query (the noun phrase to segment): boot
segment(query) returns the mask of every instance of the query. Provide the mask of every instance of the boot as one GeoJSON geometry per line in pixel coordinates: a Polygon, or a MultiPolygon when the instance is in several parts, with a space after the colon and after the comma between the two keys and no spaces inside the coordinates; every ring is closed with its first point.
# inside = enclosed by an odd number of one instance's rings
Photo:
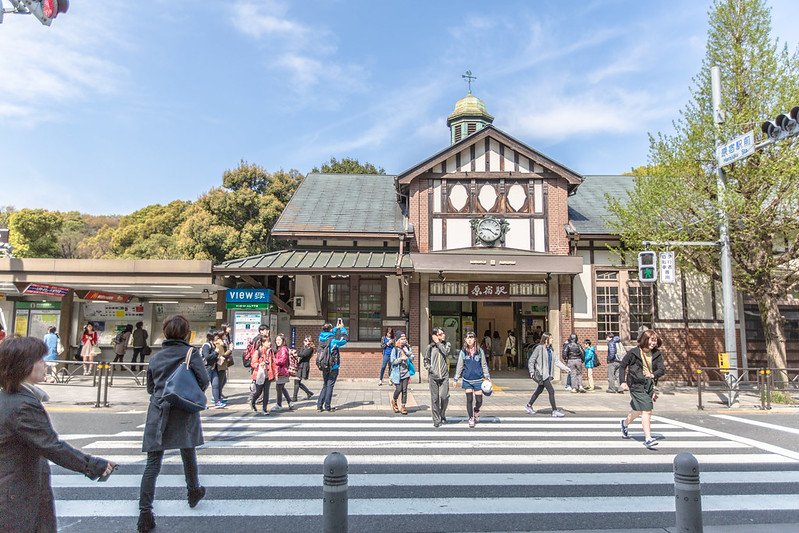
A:
{"type": "Polygon", "coordinates": [[[205,495],[206,491],[205,487],[200,486],[200,487],[193,489],[188,489],[188,493],[187,497],[190,508],[194,508],[198,503],[205,495]]]}
{"type": "Polygon", "coordinates": [[[141,510],[137,525],[137,531],[140,533],[147,533],[156,528],[156,525],[153,512],[150,510],[141,510]]]}
{"type": "Polygon", "coordinates": [[[395,414],[400,412],[397,402],[392,397],[391,400],[391,406],[395,414]]]}

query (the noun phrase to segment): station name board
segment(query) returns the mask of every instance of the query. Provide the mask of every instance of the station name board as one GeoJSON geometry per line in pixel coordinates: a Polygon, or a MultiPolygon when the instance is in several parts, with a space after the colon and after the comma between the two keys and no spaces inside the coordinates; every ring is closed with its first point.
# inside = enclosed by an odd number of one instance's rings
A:
{"type": "Polygon", "coordinates": [[[468,294],[471,299],[499,299],[508,298],[510,295],[510,283],[498,282],[470,282],[468,285],[468,294]]]}

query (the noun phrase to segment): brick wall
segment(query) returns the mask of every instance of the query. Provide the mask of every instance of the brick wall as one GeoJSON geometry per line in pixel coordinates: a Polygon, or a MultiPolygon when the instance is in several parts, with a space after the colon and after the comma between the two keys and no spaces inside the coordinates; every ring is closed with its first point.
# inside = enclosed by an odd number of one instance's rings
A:
{"type": "Polygon", "coordinates": [[[568,197],[565,180],[557,180],[551,179],[547,181],[547,198],[548,250],[550,254],[568,255],[569,251],[569,242],[564,227],[569,222],[568,215],[568,197]]]}
{"type": "Polygon", "coordinates": [[[560,312],[559,326],[562,339],[553,339],[553,345],[561,346],[563,343],[573,331],[573,322],[572,295],[572,287],[570,277],[565,275],[557,277],[559,281],[558,292],[558,305],[560,312]]]}
{"type": "Polygon", "coordinates": [[[410,205],[409,214],[409,220],[414,226],[414,238],[411,244],[411,251],[425,253],[430,251],[429,234],[429,195],[428,190],[430,180],[422,179],[416,179],[409,186],[410,205]]]}

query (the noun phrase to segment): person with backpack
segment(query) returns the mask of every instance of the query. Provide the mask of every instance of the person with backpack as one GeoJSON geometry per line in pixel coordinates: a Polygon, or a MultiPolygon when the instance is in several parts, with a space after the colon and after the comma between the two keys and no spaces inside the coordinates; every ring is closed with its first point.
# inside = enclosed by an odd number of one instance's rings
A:
{"type": "Polygon", "coordinates": [[[449,356],[451,349],[451,344],[445,340],[445,333],[442,328],[438,327],[433,330],[431,337],[431,342],[428,346],[424,358],[424,365],[427,371],[431,395],[431,409],[434,427],[438,428],[442,424],[446,423],[446,411],[449,399],[449,356]]]}
{"type": "Polygon", "coordinates": [[[338,376],[340,367],[340,349],[348,342],[348,332],[342,318],[338,318],[335,329],[331,323],[325,323],[319,336],[316,363],[318,369],[322,372],[323,384],[317,402],[317,412],[334,410],[331,406],[334,386],[338,376]]]}
{"type": "Polygon", "coordinates": [[[454,379],[455,387],[459,386],[458,382],[462,379],[462,387],[466,395],[466,405],[469,418],[469,427],[474,428],[479,419],[482,402],[482,382],[486,380],[490,381],[490,375],[485,353],[482,348],[478,346],[474,332],[468,331],[465,337],[463,346],[459,353],[454,379]]]}
{"type": "Polygon", "coordinates": [[[533,393],[529,401],[525,406],[525,411],[531,415],[536,413],[533,405],[542,392],[546,389],[549,397],[549,401],[552,409],[551,416],[557,418],[565,416],[562,410],[557,408],[555,400],[555,392],[552,384],[553,376],[553,367],[557,366],[569,370],[554,355],[554,351],[552,347],[552,338],[551,334],[547,332],[543,332],[541,336],[540,342],[533,350],[528,360],[528,370],[532,379],[537,383],[537,387],[533,393]]]}
{"type": "Polygon", "coordinates": [[[113,340],[114,346],[113,350],[115,355],[113,362],[123,362],[133,330],[132,325],[128,324],[118,333],[113,340]]]}
{"type": "Polygon", "coordinates": [[[303,346],[297,353],[298,360],[292,400],[294,402],[298,402],[298,393],[301,388],[306,394],[306,400],[310,400],[314,394],[302,381],[309,379],[310,365],[310,361],[314,353],[315,348],[311,336],[306,336],[303,342],[303,346]]]}
{"type": "Polygon", "coordinates": [[[378,384],[379,386],[383,385],[383,379],[386,368],[389,368],[389,374],[390,372],[390,359],[394,344],[394,329],[390,326],[381,340],[381,347],[383,354],[383,358],[380,371],[378,384]]]}
{"type": "Polygon", "coordinates": [[[607,337],[608,355],[607,354],[608,393],[623,393],[620,387],[621,383],[620,374],[620,364],[622,359],[626,353],[626,351],[618,335],[614,336],[608,333],[607,337]]]}
{"type": "Polygon", "coordinates": [[[265,324],[261,324],[259,327],[259,333],[249,341],[242,356],[243,364],[244,368],[251,368],[251,358],[254,352],[258,350],[263,342],[267,340],[271,341],[270,334],[270,330],[269,326],[265,324]]]}
{"type": "Polygon", "coordinates": [[[564,345],[562,354],[570,371],[571,389],[572,393],[584,393],[587,391],[583,388],[582,379],[582,374],[585,355],[583,347],[578,342],[578,338],[576,334],[571,334],[566,344],[564,345]]]}
{"type": "Polygon", "coordinates": [[[405,333],[400,331],[396,333],[394,347],[391,354],[391,367],[390,378],[391,382],[395,387],[391,401],[391,405],[394,412],[404,415],[408,414],[406,407],[408,385],[410,378],[415,372],[412,362],[413,358],[413,354],[411,349],[408,345],[405,333]],[[397,401],[401,396],[400,406],[397,401]]]}
{"type": "Polygon", "coordinates": [[[220,359],[220,355],[215,346],[215,342],[218,338],[218,334],[210,332],[206,334],[206,341],[201,348],[201,356],[205,364],[212,390],[212,396],[215,408],[225,408],[227,403],[220,398],[219,378],[219,373],[217,369],[217,365],[220,359]]]}
{"type": "Polygon", "coordinates": [[[262,410],[264,415],[269,415],[268,406],[271,384],[275,379],[277,371],[271,344],[271,340],[267,337],[262,339],[257,343],[257,347],[252,351],[251,362],[252,377],[251,393],[249,398],[252,411],[257,413],[256,403],[263,393],[263,397],[262,410]]]}
{"type": "Polygon", "coordinates": [[[271,410],[275,412],[283,410],[282,401],[284,397],[287,402],[287,406],[289,410],[293,410],[290,397],[286,389],[286,385],[289,380],[289,375],[290,353],[283,333],[279,333],[275,339],[275,354],[274,358],[276,371],[275,375],[276,383],[276,399],[277,405],[271,410]]]}
{"type": "Polygon", "coordinates": [[[622,360],[620,367],[620,377],[627,383],[631,398],[630,404],[631,410],[625,419],[621,421],[622,438],[629,438],[628,428],[630,424],[640,416],[645,437],[644,446],[650,449],[657,445],[657,440],[651,435],[651,420],[654,403],[657,398],[656,381],[665,374],[665,367],[662,354],[659,349],[662,344],[662,339],[654,330],[648,329],[639,336],[637,346],[628,351],[622,360]]]}
{"type": "Polygon", "coordinates": [[[595,350],[590,339],[584,339],[583,346],[585,357],[585,367],[587,370],[589,387],[585,390],[592,391],[594,390],[593,368],[600,366],[599,361],[596,355],[595,350]]]}
{"type": "Polygon", "coordinates": [[[223,392],[227,379],[228,368],[234,365],[234,361],[232,354],[232,349],[229,344],[226,344],[224,330],[219,330],[214,337],[214,348],[218,355],[216,366],[219,381],[218,388],[220,401],[226,404],[227,399],[223,392]]]}

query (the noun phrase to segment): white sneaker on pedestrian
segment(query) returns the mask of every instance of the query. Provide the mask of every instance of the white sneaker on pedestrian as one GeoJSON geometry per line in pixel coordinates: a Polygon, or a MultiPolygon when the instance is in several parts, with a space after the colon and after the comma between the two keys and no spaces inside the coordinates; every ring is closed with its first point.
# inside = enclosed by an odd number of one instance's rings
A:
{"type": "Polygon", "coordinates": [[[552,417],[559,418],[564,417],[565,415],[560,409],[556,409],[552,411],[552,417]]]}
{"type": "Polygon", "coordinates": [[[626,439],[629,438],[628,428],[629,427],[624,424],[624,420],[622,420],[621,423],[621,427],[622,437],[626,439]]]}
{"type": "Polygon", "coordinates": [[[470,417],[469,420],[468,424],[470,428],[474,428],[475,426],[475,421],[474,417],[470,417]]]}
{"type": "Polygon", "coordinates": [[[651,449],[658,445],[657,439],[651,438],[644,442],[644,446],[649,449],[651,449]]]}
{"type": "Polygon", "coordinates": [[[271,412],[278,412],[283,410],[283,407],[279,405],[275,405],[271,410],[271,412]]]}
{"type": "Polygon", "coordinates": [[[530,404],[526,404],[524,408],[526,413],[532,415],[534,415],[536,412],[530,404]]]}

